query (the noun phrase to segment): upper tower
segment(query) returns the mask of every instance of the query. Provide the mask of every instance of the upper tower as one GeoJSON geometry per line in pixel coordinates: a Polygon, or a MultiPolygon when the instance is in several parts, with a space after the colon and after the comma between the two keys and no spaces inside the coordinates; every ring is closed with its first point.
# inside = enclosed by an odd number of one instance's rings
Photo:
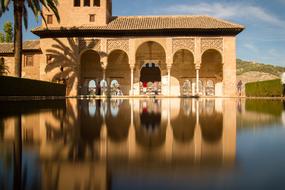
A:
{"type": "MultiPolygon", "coordinates": [[[[56,18],[52,12],[48,12],[45,8],[43,12],[47,22],[47,25],[53,27],[57,27],[61,26],[64,27],[95,26],[104,26],[108,24],[112,15],[112,0],[63,0],[59,1],[58,8],[57,6],[61,21],[59,24],[56,19],[56,18]]],[[[43,26],[45,25],[43,21],[43,26]]]]}

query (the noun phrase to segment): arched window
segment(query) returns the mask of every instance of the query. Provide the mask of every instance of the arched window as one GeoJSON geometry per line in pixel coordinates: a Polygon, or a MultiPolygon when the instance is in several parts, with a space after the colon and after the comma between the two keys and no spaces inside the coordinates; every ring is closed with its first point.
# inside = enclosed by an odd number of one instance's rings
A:
{"type": "Polygon", "coordinates": [[[121,89],[120,90],[120,85],[118,81],[117,80],[113,80],[111,83],[111,87],[110,85],[111,89],[111,94],[114,95],[123,95],[121,89]]]}
{"type": "Polygon", "coordinates": [[[91,80],[90,82],[89,80],[88,86],[88,90],[89,94],[95,94],[96,92],[96,81],[95,80],[91,80]]]}
{"type": "Polygon", "coordinates": [[[187,96],[191,94],[192,90],[191,82],[189,80],[185,80],[183,84],[183,95],[186,95],[187,96]]]}
{"type": "Polygon", "coordinates": [[[215,91],[214,82],[212,80],[208,80],[206,84],[206,95],[209,96],[214,96],[215,95],[215,91]]]}
{"type": "Polygon", "coordinates": [[[117,80],[113,80],[111,83],[111,87],[110,85],[111,89],[111,93],[112,95],[116,95],[117,93],[117,89],[119,88],[119,84],[117,80]]]}
{"type": "Polygon", "coordinates": [[[74,0],[74,7],[80,7],[80,0],[74,0]]]}

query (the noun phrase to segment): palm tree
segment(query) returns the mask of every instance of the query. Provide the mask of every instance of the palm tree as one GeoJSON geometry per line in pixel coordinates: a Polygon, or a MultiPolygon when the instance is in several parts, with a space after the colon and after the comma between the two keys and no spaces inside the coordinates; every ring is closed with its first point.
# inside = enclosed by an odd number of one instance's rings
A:
{"type": "Polygon", "coordinates": [[[28,22],[28,11],[27,7],[31,9],[37,20],[40,15],[43,19],[46,24],[46,20],[44,16],[41,8],[43,7],[47,9],[49,11],[51,10],[55,15],[58,21],[60,21],[59,15],[57,9],[58,0],[0,0],[0,17],[1,17],[3,13],[9,10],[9,6],[11,2],[13,2],[14,12],[14,53],[16,69],[16,75],[20,77],[21,77],[22,65],[22,20],[24,21],[24,25],[27,30],[28,22]]]}

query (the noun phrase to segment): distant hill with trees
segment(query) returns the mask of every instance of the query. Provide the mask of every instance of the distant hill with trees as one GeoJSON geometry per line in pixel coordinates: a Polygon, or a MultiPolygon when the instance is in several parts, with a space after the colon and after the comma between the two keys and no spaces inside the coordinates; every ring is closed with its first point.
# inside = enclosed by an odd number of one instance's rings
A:
{"type": "MultiPolygon", "coordinates": [[[[240,59],[237,59],[237,74],[238,76],[248,72],[257,72],[264,73],[276,76],[276,77],[280,77],[281,73],[285,72],[285,67],[277,66],[267,64],[251,62],[249,61],[244,61],[240,59]]],[[[285,62],[284,61],[284,66],[285,66],[285,62]]]]}
{"type": "Polygon", "coordinates": [[[237,59],[237,81],[241,80],[244,85],[242,87],[242,92],[243,96],[245,93],[245,84],[251,82],[265,81],[279,79],[282,73],[285,72],[285,67],[270,65],[269,64],[257,63],[249,61],[244,61],[240,59],[237,59]]]}

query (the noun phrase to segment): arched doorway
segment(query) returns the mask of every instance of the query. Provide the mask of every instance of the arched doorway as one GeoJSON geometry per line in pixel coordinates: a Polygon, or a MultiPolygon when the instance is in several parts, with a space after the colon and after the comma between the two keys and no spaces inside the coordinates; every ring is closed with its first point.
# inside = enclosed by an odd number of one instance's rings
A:
{"type": "Polygon", "coordinates": [[[134,76],[134,80],[135,94],[158,94],[163,93],[163,89],[168,87],[166,82],[164,82],[167,77],[166,58],[165,49],[158,43],[153,41],[149,41],[140,45],[137,50],[136,55],[136,60],[134,76]]]}
{"type": "Polygon", "coordinates": [[[153,94],[157,95],[161,93],[161,72],[159,67],[158,64],[152,63],[147,63],[142,66],[140,73],[140,94],[149,94],[149,95],[153,94]]]}
{"type": "Polygon", "coordinates": [[[81,68],[81,88],[80,93],[81,95],[85,95],[89,94],[89,81],[93,80],[96,81],[96,86],[100,80],[103,78],[103,70],[101,66],[99,54],[95,51],[91,50],[87,50],[82,54],[80,62],[81,68]]]}
{"type": "Polygon", "coordinates": [[[202,62],[200,70],[200,78],[203,82],[203,84],[204,84],[202,89],[199,89],[202,94],[205,95],[217,95],[216,91],[222,91],[221,89],[217,89],[217,88],[223,86],[221,85],[216,85],[223,82],[223,71],[222,56],[220,52],[216,50],[212,49],[209,50],[205,51],[202,56],[202,62]],[[210,85],[207,85],[207,81],[208,83],[210,85]],[[210,84],[213,82],[215,84],[210,84]]]}
{"type": "Polygon", "coordinates": [[[171,85],[172,95],[192,95],[192,85],[191,81],[196,77],[195,71],[194,56],[191,51],[185,49],[181,49],[176,52],[173,57],[173,64],[171,70],[171,78],[172,76],[171,85]]]}
{"type": "Polygon", "coordinates": [[[106,70],[106,78],[111,81],[117,81],[117,82],[119,85],[117,90],[118,90],[122,93],[120,94],[129,95],[131,88],[131,71],[130,69],[128,55],[124,51],[120,50],[115,50],[111,52],[108,57],[108,64],[106,70]]]}

